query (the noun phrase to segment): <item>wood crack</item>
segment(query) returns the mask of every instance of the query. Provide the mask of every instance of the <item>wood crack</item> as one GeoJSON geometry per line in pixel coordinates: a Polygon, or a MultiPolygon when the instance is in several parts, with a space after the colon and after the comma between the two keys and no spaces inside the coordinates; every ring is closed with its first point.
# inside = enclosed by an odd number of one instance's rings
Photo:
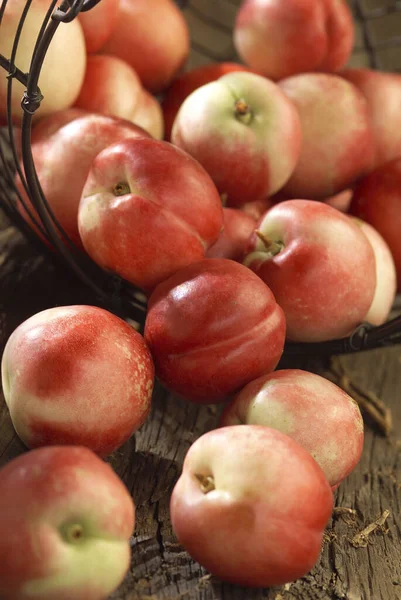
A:
{"type": "Polygon", "coordinates": [[[154,517],[157,524],[156,537],[159,547],[160,554],[162,563],[166,562],[165,561],[165,547],[162,528],[163,528],[163,521],[160,517],[160,513],[159,500],[155,505],[154,517]]]}

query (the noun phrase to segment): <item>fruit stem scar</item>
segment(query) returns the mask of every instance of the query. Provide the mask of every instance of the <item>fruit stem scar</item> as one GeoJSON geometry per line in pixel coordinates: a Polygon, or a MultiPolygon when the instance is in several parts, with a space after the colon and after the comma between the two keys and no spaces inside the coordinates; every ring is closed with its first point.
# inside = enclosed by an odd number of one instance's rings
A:
{"type": "Polygon", "coordinates": [[[215,489],[215,485],[214,478],[211,476],[206,476],[199,474],[195,474],[195,476],[201,484],[200,488],[203,493],[206,494],[215,489]]]}
{"type": "Polygon", "coordinates": [[[249,106],[244,99],[241,99],[236,100],[234,105],[235,109],[235,114],[236,118],[245,124],[249,124],[253,117],[252,112],[249,106]]]}
{"type": "Polygon", "coordinates": [[[129,184],[126,182],[119,182],[113,186],[113,194],[116,196],[122,196],[130,193],[131,191],[129,184]]]}
{"type": "Polygon", "coordinates": [[[78,523],[74,523],[69,525],[64,528],[64,533],[66,540],[70,543],[76,543],[82,540],[83,536],[84,530],[82,525],[78,523]]]}
{"type": "Polygon", "coordinates": [[[276,255],[284,248],[284,244],[280,241],[276,241],[272,240],[266,236],[259,230],[255,230],[255,233],[258,237],[263,243],[265,247],[266,251],[268,251],[271,255],[275,256],[276,255]]]}

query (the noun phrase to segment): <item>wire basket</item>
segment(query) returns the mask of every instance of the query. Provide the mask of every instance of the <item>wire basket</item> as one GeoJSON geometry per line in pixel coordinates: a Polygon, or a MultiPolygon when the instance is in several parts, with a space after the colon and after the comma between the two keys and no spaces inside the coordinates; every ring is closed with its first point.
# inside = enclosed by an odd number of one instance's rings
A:
{"type": "MultiPolygon", "coordinates": [[[[79,12],[90,11],[100,0],[64,0],[57,8],[57,0],[49,0],[49,8],[38,37],[28,73],[23,73],[15,62],[16,53],[26,18],[33,0],[27,0],[15,37],[10,57],[0,55],[0,69],[7,78],[7,126],[0,130],[0,206],[19,228],[36,243],[46,247],[20,214],[16,202],[21,203],[33,223],[57,254],[94,293],[99,304],[119,315],[143,325],[146,315],[146,299],[141,292],[122,278],[104,271],[85,254],[76,247],[57,221],[44,195],[36,172],[31,149],[31,130],[33,117],[43,99],[38,83],[42,64],[49,46],[57,29],[76,18],[79,12]],[[11,97],[14,79],[20,81],[25,89],[21,102],[22,121],[20,135],[12,125],[11,97]],[[30,209],[16,188],[15,177],[17,172],[34,209],[30,209]],[[18,148],[21,154],[23,167],[21,166],[18,148]]],[[[355,50],[349,65],[393,71],[401,71],[401,2],[393,0],[353,0],[351,4],[355,16],[356,34],[355,50]]],[[[209,62],[228,61],[239,61],[232,43],[232,30],[235,14],[242,0],[176,0],[187,18],[191,34],[192,52],[186,68],[192,68],[209,62]],[[194,27],[198,21],[202,27],[194,27]],[[205,32],[200,37],[199,31],[205,32]]],[[[349,337],[320,343],[286,343],[285,354],[336,354],[360,351],[401,342],[401,314],[378,327],[374,327],[367,323],[362,323],[349,337]]],[[[2,0],[0,11],[0,33],[2,17],[8,0],[2,0]]],[[[401,308],[401,300],[398,296],[392,315],[401,308]]]]}

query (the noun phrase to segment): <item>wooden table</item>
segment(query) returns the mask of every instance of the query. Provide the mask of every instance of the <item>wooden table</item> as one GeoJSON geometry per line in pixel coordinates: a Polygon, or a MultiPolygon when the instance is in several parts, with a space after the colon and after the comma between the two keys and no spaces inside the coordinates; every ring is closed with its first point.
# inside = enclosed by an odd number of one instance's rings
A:
{"type": "MultiPolygon", "coordinates": [[[[248,590],[225,584],[206,573],[184,550],[177,542],[172,531],[169,515],[169,498],[190,444],[205,432],[216,427],[220,408],[195,405],[176,398],[160,386],[156,387],[151,415],[139,432],[110,458],[110,462],[131,491],[137,508],[136,532],[132,540],[132,563],[130,571],[121,587],[111,598],[115,600],[221,600],[258,600],[264,598],[274,600],[401,600],[400,497],[401,493],[401,350],[399,346],[340,358],[353,383],[377,394],[391,410],[394,431],[388,436],[383,435],[374,421],[367,416],[364,452],[357,469],[339,488],[335,496],[336,509],[327,529],[320,561],[309,575],[284,587],[267,590],[248,590]]],[[[90,293],[61,265],[54,263],[31,244],[0,214],[0,348],[1,352],[9,335],[18,324],[37,311],[60,304],[94,303],[90,293]]],[[[26,450],[14,432],[4,399],[0,394],[0,466],[26,450]]],[[[280,366],[294,366],[320,373],[327,372],[327,359],[285,359],[280,366]]]]}

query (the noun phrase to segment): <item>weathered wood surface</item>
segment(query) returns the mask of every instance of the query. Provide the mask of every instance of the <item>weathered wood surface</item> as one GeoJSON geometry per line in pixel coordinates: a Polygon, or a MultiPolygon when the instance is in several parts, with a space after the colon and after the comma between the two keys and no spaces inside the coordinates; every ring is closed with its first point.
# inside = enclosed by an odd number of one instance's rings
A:
{"type": "MultiPolygon", "coordinates": [[[[137,526],[132,542],[132,563],[130,571],[120,589],[112,595],[112,600],[221,600],[258,600],[264,598],[273,600],[397,600],[401,599],[400,491],[401,487],[401,346],[342,358],[355,381],[378,394],[393,410],[394,430],[389,439],[384,438],[372,424],[366,423],[366,438],[363,456],[358,468],[340,487],[336,494],[336,506],[350,508],[356,511],[356,516],[335,514],[328,527],[320,561],[311,574],[290,585],[269,590],[247,590],[225,584],[209,575],[193,561],[175,539],[169,517],[169,497],[190,444],[204,432],[216,426],[220,410],[213,407],[200,407],[175,398],[159,386],[155,392],[152,412],[147,422],[135,436],[110,458],[111,463],[131,491],[137,507],[137,526]],[[355,548],[351,542],[353,536],[378,518],[387,509],[390,515],[384,528],[377,528],[370,536],[366,547],[355,548]]],[[[0,352],[12,330],[27,317],[42,309],[60,304],[92,303],[93,299],[86,289],[64,268],[53,263],[30,244],[2,218],[0,222],[0,352]]],[[[0,401],[0,465],[25,451],[14,432],[2,395],[0,401]]],[[[299,366],[321,373],[327,367],[323,359],[293,360],[282,366],[299,366]]]]}

